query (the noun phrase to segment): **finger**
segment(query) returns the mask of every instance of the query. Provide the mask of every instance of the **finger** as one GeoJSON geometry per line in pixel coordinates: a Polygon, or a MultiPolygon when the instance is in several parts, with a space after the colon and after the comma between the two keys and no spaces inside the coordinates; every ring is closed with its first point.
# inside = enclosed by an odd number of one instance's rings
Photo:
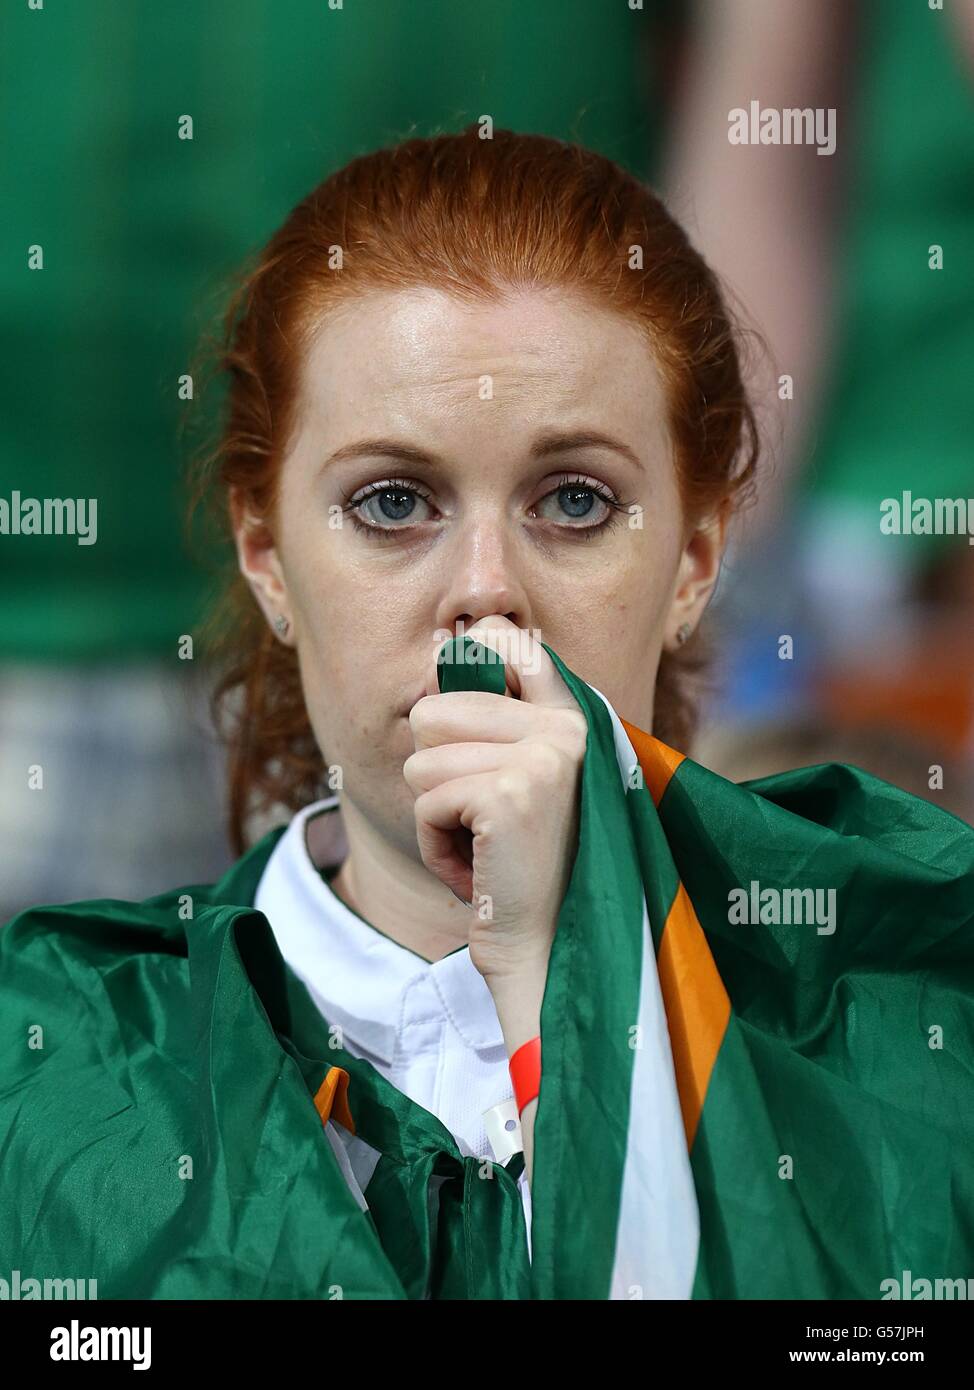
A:
{"type": "MultiPolygon", "coordinates": [[[[502,615],[489,615],[463,633],[491,649],[503,660],[508,688],[514,698],[529,704],[578,709],[577,703],[533,630],[521,629],[502,615]]],[[[428,672],[427,693],[434,694],[439,690],[435,662],[443,645],[439,644],[434,655],[432,669],[428,672]]]]}
{"type": "Polygon", "coordinates": [[[495,771],[504,766],[510,765],[523,757],[515,743],[465,742],[447,741],[437,746],[424,747],[407,757],[403,765],[403,775],[411,790],[417,795],[430,790],[446,781],[485,772],[495,771]]]}
{"type": "Polygon", "coordinates": [[[565,708],[531,704],[479,691],[453,691],[421,698],[410,710],[409,721],[416,751],[448,743],[515,743],[534,738],[547,739],[571,751],[587,734],[587,722],[576,702],[565,708]]]}
{"type": "Polygon", "coordinates": [[[497,652],[505,664],[509,687],[516,698],[530,705],[569,708],[579,708],[575,700],[534,630],[521,629],[500,615],[492,615],[479,621],[465,633],[497,652]]]}
{"type": "Polygon", "coordinates": [[[420,795],[415,804],[416,836],[422,861],[431,872],[465,902],[469,904],[473,897],[473,828],[480,815],[480,799],[487,794],[490,776],[484,777],[477,775],[451,780],[420,795]]]}
{"type": "MultiPolygon", "coordinates": [[[[499,793],[496,772],[462,777],[443,783],[418,797],[414,807],[418,847],[423,862],[432,873],[468,903],[473,899],[473,843],[480,837],[491,838],[491,825],[497,821],[499,793]]],[[[529,814],[525,790],[525,778],[511,779],[505,791],[503,815],[515,813],[529,814]]],[[[478,849],[478,868],[482,875],[498,868],[485,862],[487,843],[483,841],[478,849]]]]}

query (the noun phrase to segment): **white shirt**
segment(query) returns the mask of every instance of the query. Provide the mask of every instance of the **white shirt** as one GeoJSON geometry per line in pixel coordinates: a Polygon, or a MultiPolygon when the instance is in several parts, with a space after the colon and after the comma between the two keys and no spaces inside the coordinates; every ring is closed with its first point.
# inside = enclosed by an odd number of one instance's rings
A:
{"type": "MultiPolygon", "coordinates": [[[[342,1044],[354,1056],[370,1061],[387,1080],[415,1102],[436,1116],[453,1135],[461,1154],[495,1160],[483,1113],[513,1096],[508,1054],[490,991],[465,947],[431,963],[381,933],[348,908],[321,876],[308,848],[307,829],[310,820],[328,811],[327,821],[339,827],[336,843],[344,846],[337,795],[308,805],[295,815],[274,849],[257,886],[254,906],[268,918],[282,956],[303,984],[328,1023],[342,1027],[342,1044]]],[[[529,1257],[531,1220],[530,1190],[525,1171],[518,1180],[525,1216],[529,1257]]],[[[324,862],[321,868],[338,867],[344,855],[339,853],[333,865],[324,862]]]]}

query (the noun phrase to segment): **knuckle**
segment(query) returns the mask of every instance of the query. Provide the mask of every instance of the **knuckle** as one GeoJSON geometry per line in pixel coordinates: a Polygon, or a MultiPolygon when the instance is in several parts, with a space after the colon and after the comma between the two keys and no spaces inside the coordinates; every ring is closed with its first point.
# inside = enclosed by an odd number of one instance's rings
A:
{"type": "Polygon", "coordinates": [[[564,773],[565,767],[565,755],[558,747],[549,742],[540,742],[531,746],[530,757],[534,776],[542,781],[550,783],[558,781],[564,773]]]}
{"type": "Polygon", "coordinates": [[[565,722],[570,734],[575,741],[576,745],[584,749],[587,742],[588,728],[588,722],[584,714],[578,708],[565,711],[565,722]]]}
{"type": "Polygon", "coordinates": [[[499,773],[496,785],[498,795],[506,801],[517,811],[526,812],[530,809],[531,799],[531,778],[521,768],[508,768],[499,773]]]}

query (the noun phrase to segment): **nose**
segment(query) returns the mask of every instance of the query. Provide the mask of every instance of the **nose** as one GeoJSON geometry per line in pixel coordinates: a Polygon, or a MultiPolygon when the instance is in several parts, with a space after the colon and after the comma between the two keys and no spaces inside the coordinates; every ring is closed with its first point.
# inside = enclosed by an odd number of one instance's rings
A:
{"type": "Polygon", "coordinates": [[[519,574],[510,538],[503,534],[504,521],[482,517],[458,528],[450,554],[444,557],[443,587],[437,607],[436,619],[437,627],[457,635],[487,617],[498,614],[520,629],[529,626],[530,618],[527,595],[519,574]]]}

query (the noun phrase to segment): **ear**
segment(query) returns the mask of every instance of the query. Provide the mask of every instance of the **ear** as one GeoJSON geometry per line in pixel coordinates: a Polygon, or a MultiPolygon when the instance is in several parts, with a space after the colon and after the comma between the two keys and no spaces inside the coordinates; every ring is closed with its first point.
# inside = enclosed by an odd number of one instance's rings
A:
{"type": "Polygon", "coordinates": [[[266,522],[247,511],[237,490],[231,488],[230,499],[231,517],[239,568],[254,594],[256,600],[278,639],[285,645],[293,645],[293,615],[280,561],[270,528],[266,522]]]}
{"type": "Polygon", "coordinates": [[[697,627],[717,583],[726,540],[726,532],[730,514],[730,504],[724,501],[713,515],[704,521],[692,532],[681,556],[664,633],[664,650],[677,651],[697,627]]]}

